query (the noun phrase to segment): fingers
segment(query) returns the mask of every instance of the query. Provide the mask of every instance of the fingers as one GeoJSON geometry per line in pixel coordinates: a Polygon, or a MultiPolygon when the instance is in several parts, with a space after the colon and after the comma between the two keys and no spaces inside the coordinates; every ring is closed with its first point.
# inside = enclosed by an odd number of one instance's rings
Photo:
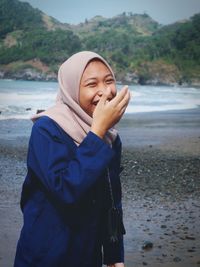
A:
{"type": "Polygon", "coordinates": [[[124,97],[120,102],[118,105],[118,108],[121,109],[125,107],[126,108],[129,102],[130,98],[130,92],[128,91],[124,97]]]}
{"type": "Polygon", "coordinates": [[[123,88],[118,94],[115,98],[118,98],[116,99],[118,100],[114,101],[114,105],[116,109],[117,108],[120,112],[120,114],[123,114],[125,111],[128,105],[130,98],[130,93],[127,86],[123,88]]]}
{"type": "Polygon", "coordinates": [[[111,99],[112,92],[111,94],[111,89],[112,88],[108,87],[107,86],[106,91],[105,90],[101,97],[99,102],[102,104],[104,104],[104,105],[109,102],[110,97],[111,99]]]}
{"type": "Polygon", "coordinates": [[[127,85],[123,87],[121,91],[117,94],[115,98],[114,98],[109,102],[111,102],[115,105],[117,105],[123,100],[125,96],[128,92],[128,86],[127,85]]]}
{"type": "Polygon", "coordinates": [[[98,104],[102,104],[104,105],[109,102],[112,105],[116,106],[122,101],[121,107],[122,106],[124,105],[124,102],[128,102],[130,98],[130,94],[128,90],[128,86],[126,86],[128,85],[124,86],[118,94],[110,101],[108,101],[108,99],[110,95],[109,91],[108,93],[106,93],[102,94],[101,98],[98,104]]]}
{"type": "Polygon", "coordinates": [[[109,94],[105,94],[105,92],[101,97],[99,101],[98,105],[105,104],[106,104],[107,100],[108,100],[109,94]]]}
{"type": "Polygon", "coordinates": [[[118,94],[118,95],[111,100],[109,102],[110,96],[110,94],[108,94],[104,93],[101,97],[93,113],[93,129],[95,132],[98,128],[98,132],[102,131],[102,125],[104,125],[103,129],[105,128],[106,130],[110,128],[120,120],[124,113],[127,107],[128,103],[130,99],[130,93],[128,89],[128,86],[125,86],[118,94]]]}

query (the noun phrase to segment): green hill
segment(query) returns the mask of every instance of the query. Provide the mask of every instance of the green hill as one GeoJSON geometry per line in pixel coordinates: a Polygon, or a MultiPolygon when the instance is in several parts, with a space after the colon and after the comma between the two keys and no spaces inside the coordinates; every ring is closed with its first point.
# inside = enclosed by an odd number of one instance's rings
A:
{"type": "Polygon", "coordinates": [[[0,0],[0,77],[4,78],[29,79],[56,79],[57,70],[60,64],[72,54],[81,50],[91,50],[101,54],[110,62],[117,74],[117,79],[127,83],[154,84],[167,84],[200,85],[200,14],[197,14],[188,20],[165,26],[159,24],[146,14],[141,14],[123,13],[117,16],[108,19],[98,16],[77,25],[72,25],[65,23],[61,23],[55,19],[32,7],[30,4],[16,0],[0,0]]]}

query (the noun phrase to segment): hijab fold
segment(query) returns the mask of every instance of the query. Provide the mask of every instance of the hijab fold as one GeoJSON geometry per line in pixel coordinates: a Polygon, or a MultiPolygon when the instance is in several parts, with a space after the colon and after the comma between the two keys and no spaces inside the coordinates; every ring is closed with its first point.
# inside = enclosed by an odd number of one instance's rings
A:
{"type": "MultiPolygon", "coordinates": [[[[79,146],[90,130],[92,123],[92,119],[81,107],[79,103],[79,90],[81,78],[86,67],[88,63],[92,60],[96,58],[102,61],[108,68],[111,72],[114,78],[114,74],[108,63],[99,55],[93,52],[87,51],[83,51],[73,55],[60,66],[58,73],[58,81],[59,87],[56,99],[55,105],[49,108],[45,111],[35,115],[31,118],[33,122],[39,118],[43,116],[47,116],[54,120],[74,141],[79,146]]],[[[112,128],[107,133],[104,138],[107,143],[112,144],[115,139],[117,135],[117,131],[112,128]]]]}

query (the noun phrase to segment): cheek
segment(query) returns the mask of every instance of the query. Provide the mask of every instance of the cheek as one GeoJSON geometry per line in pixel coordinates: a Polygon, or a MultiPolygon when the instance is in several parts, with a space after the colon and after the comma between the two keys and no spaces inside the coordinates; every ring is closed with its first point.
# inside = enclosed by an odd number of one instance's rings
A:
{"type": "Polygon", "coordinates": [[[86,112],[88,108],[89,110],[91,102],[94,96],[94,92],[93,94],[90,90],[85,89],[87,90],[85,90],[81,92],[80,93],[80,97],[79,101],[81,108],[85,110],[86,112]]]}
{"type": "Polygon", "coordinates": [[[87,103],[92,101],[93,97],[94,99],[95,93],[92,91],[94,90],[87,90],[87,91],[84,95],[84,99],[86,103],[87,101],[87,103]]]}
{"type": "Polygon", "coordinates": [[[86,88],[82,88],[80,89],[79,98],[79,102],[82,103],[86,101],[87,101],[88,97],[88,92],[86,88]]]}
{"type": "Polygon", "coordinates": [[[117,93],[117,89],[115,84],[114,84],[110,86],[113,97],[114,95],[115,97],[117,93]]]}

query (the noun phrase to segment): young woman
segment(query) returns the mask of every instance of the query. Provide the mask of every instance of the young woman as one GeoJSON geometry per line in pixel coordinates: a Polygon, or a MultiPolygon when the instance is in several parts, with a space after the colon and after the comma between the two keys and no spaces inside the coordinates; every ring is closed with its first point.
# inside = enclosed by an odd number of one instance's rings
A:
{"type": "Polygon", "coordinates": [[[121,118],[129,102],[130,94],[126,86],[117,94],[115,79],[112,69],[104,59],[96,53],[86,51],[75,54],[61,65],[58,75],[59,87],[56,104],[52,107],[32,118],[34,122],[30,139],[27,162],[28,172],[23,185],[21,201],[21,206],[24,218],[24,222],[18,242],[14,267],[99,267],[103,264],[114,267],[124,267],[124,259],[123,236],[124,232],[122,220],[120,172],[121,143],[117,132],[113,127],[121,118]]]}

